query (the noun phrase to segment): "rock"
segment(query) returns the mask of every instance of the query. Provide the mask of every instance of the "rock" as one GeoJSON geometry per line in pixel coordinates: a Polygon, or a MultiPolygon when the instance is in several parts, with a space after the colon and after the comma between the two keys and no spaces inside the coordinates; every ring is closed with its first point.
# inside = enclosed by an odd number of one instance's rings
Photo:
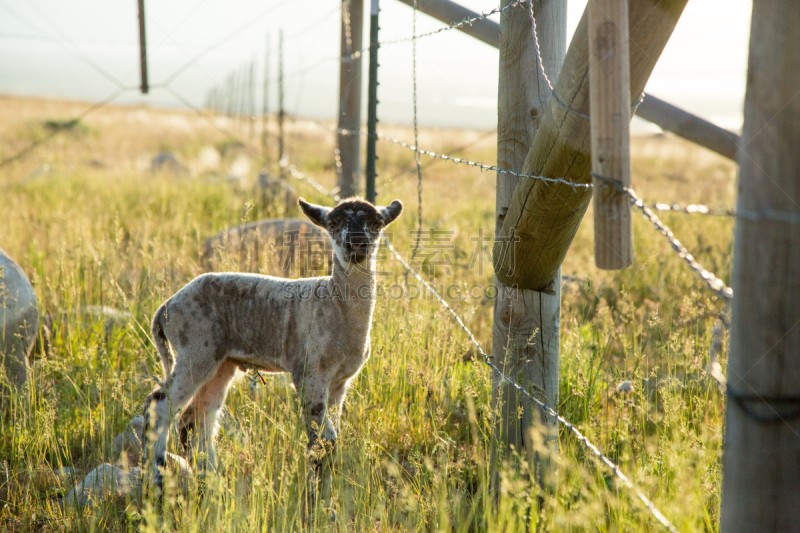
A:
{"type": "Polygon", "coordinates": [[[108,464],[102,464],[93,470],[62,499],[62,505],[73,505],[84,506],[99,502],[106,497],[123,497],[131,495],[141,487],[141,469],[135,468],[130,472],[108,464]]]}
{"type": "Polygon", "coordinates": [[[631,381],[626,380],[618,384],[617,389],[617,391],[624,393],[633,392],[634,388],[634,387],[631,381]]]}
{"type": "Polygon", "coordinates": [[[267,264],[266,272],[286,277],[324,275],[331,271],[333,258],[332,244],[327,233],[304,219],[267,219],[224,230],[205,240],[201,262],[206,270],[229,270],[233,268],[246,272],[261,272],[261,266],[267,264]]]}
{"type": "Polygon", "coordinates": [[[109,306],[93,305],[80,307],[78,311],[88,318],[104,319],[104,333],[106,343],[110,340],[115,328],[122,327],[132,321],[133,316],[130,312],[117,309],[109,306]]]}
{"type": "Polygon", "coordinates": [[[10,256],[0,249],[0,347],[6,373],[11,383],[21,387],[27,380],[29,364],[28,359],[39,332],[39,322],[37,301],[32,285],[20,267],[10,256]]]}
{"type": "MultiPolygon", "coordinates": [[[[76,318],[81,320],[84,326],[93,327],[98,320],[103,320],[104,339],[106,343],[110,341],[115,330],[126,327],[133,319],[133,315],[129,312],[108,306],[94,305],[77,307],[74,312],[76,318]]],[[[46,312],[41,322],[40,335],[37,336],[33,351],[35,356],[52,356],[51,347],[54,338],[66,339],[68,332],[68,326],[72,321],[71,316],[73,312],[63,311],[46,312]]]]}
{"type": "Polygon", "coordinates": [[[136,415],[122,432],[113,440],[113,459],[115,463],[118,463],[122,457],[122,452],[125,452],[128,465],[137,466],[140,462],[142,455],[144,420],[143,415],[136,415]]]}
{"type": "Polygon", "coordinates": [[[151,160],[151,170],[154,172],[160,172],[165,171],[177,173],[183,170],[183,168],[172,153],[166,152],[160,152],[151,160]]]}
{"type": "Polygon", "coordinates": [[[79,307],[81,313],[99,318],[104,318],[122,323],[127,322],[133,318],[133,316],[130,312],[119,310],[110,306],[92,305],[79,307]]]}
{"type": "MultiPolygon", "coordinates": [[[[143,477],[141,468],[134,467],[130,471],[105,463],[93,470],[80,482],[61,500],[62,506],[76,505],[81,507],[98,503],[103,499],[109,497],[116,498],[135,497],[140,493],[143,477]]],[[[189,477],[193,474],[187,461],[183,458],[167,452],[167,470],[178,475],[179,486],[183,490],[187,490],[189,477]]]]}

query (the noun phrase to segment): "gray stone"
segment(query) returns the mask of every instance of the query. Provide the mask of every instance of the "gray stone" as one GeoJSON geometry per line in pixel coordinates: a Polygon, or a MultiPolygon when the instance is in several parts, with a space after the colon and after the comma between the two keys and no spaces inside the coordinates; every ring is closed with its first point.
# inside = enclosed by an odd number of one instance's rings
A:
{"type": "Polygon", "coordinates": [[[332,271],[333,249],[329,235],[323,230],[303,219],[267,219],[223,230],[204,241],[201,263],[207,271],[228,270],[233,266],[244,272],[262,272],[265,265],[268,267],[265,273],[287,277],[322,276],[332,271]]]}
{"type": "Polygon", "coordinates": [[[16,262],[0,248],[0,345],[4,368],[10,382],[18,386],[24,385],[27,380],[29,366],[28,358],[38,336],[39,324],[37,300],[32,285],[25,274],[16,262]]]}
{"type": "Polygon", "coordinates": [[[151,168],[153,172],[165,171],[178,172],[183,169],[173,154],[168,152],[160,152],[151,160],[151,168]]]}
{"type": "Polygon", "coordinates": [[[626,380],[618,384],[617,389],[620,392],[626,393],[628,392],[632,392],[634,389],[633,383],[630,381],[626,380]]]}
{"type": "Polygon", "coordinates": [[[133,316],[130,312],[114,308],[109,306],[92,305],[80,307],[78,311],[88,318],[100,319],[104,321],[104,331],[105,341],[109,342],[115,329],[123,327],[133,320],[133,316]]]}
{"type": "MultiPolygon", "coordinates": [[[[133,498],[139,495],[143,480],[142,469],[137,467],[127,470],[105,463],[93,470],[66,495],[61,501],[62,506],[76,505],[81,507],[95,504],[106,498],[133,498]]],[[[189,478],[193,473],[186,459],[167,452],[167,470],[178,476],[179,487],[183,490],[187,490],[189,478]]]]}
{"type": "Polygon", "coordinates": [[[142,450],[144,420],[142,415],[136,415],[122,432],[113,440],[113,457],[115,464],[121,460],[123,451],[125,452],[128,465],[137,466],[141,460],[142,450]]]}
{"type": "Polygon", "coordinates": [[[65,505],[74,505],[83,506],[98,503],[106,497],[122,497],[129,496],[137,492],[141,486],[141,470],[137,468],[127,471],[109,464],[102,464],[92,471],[67,494],[61,502],[65,505]]]}

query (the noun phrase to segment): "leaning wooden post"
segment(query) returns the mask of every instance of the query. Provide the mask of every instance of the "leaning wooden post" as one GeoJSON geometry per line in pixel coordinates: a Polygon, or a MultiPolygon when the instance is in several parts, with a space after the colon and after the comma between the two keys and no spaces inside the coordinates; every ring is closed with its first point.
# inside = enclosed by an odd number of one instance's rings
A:
{"type": "Polygon", "coordinates": [[[743,131],[738,153],[740,169],[732,279],[733,291],[730,353],[727,370],[728,396],[725,431],[722,480],[721,529],[722,533],[800,531],[800,366],[800,156],[800,16],[800,4],[794,0],[754,0],[753,5],[743,131]]]}
{"type": "Polygon", "coordinates": [[[363,9],[364,0],[342,0],[341,51],[338,129],[357,133],[338,134],[338,144],[342,166],[339,178],[339,194],[342,198],[357,195],[359,187],[360,165],[360,142],[361,112],[362,61],[361,56],[362,43],[363,9]]]}
{"type": "MultiPolygon", "coordinates": [[[[496,281],[497,297],[494,302],[493,348],[492,353],[496,363],[540,400],[553,407],[558,403],[560,300],[560,275],[542,292],[511,287],[496,281]]],[[[528,6],[503,11],[500,24],[498,112],[498,168],[520,173],[550,96],[546,83],[538,67],[528,6]]],[[[534,405],[496,375],[493,380],[493,400],[502,413],[496,425],[492,453],[492,466],[496,469],[500,460],[510,455],[512,447],[526,456],[530,464],[538,469],[537,477],[542,481],[542,467],[548,463],[540,460],[533,431],[538,431],[542,423],[549,429],[543,434],[552,454],[558,450],[556,420],[547,420],[534,405]]],[[[543,63],[547,73],[553,79],[557,78],[566,50],[566,0],[537,0],[534,6],[543,63]]],[[[500,230],[519,179],[511,173],[498,173],[496,195],[496,233],[500,230]]],[[[497,489],[498,471],[494,469],[493,481],[497,489]]],[[[507,5],[511,0],[504,0],[502,6],[507,5]]]]}
{"type": "MultiPolygon", "coordinates": [[[[541,291],[551,283],[558,271],[592,197],[591,189],[527,178],[516,187],[506,216],[494,247],[493,261],[497,278],[503,283],[541,291]]],[[[523,173],[561,179],[581,185],[590,183],[590,124],[585,116],[589,111],[588,62],[588,20],[585,12],[571,42],[554,89],[559,101],[551,98],[523,168],[523,173]]],[[[630,93],[640,95],[688,0],[637,0],[629,3],[629,25],[631,80],[630,93]]]]}
{"type": "Polygon", "coordinates": [[[628,0],[590,0],[588,4],[589,20],[589,68],[592,166],[594,193],[594,207],[595,263],[599,269],[618,270],[630,266],[633,262],[632,220],[628,196],[618,190],[615,184],[630,187],[629,125],[630,121],[630,79],[628,33],[628,0]],[[616,183],[609,183],[603,179],[611,180],[616,183]]]}

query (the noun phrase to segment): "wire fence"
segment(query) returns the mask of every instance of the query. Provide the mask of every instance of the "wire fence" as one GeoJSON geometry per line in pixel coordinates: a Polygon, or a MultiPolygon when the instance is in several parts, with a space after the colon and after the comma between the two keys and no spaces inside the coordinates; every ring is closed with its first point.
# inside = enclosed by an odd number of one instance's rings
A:
{"type": "MultiPolygon", "coordinates": [[[[384,242],[391,254],[401,265],[405,271],[420,282],[452,317],[459,327],[466,335],[481,357],[483,362],[495,372],[506,382],[532,402],[546,415],[555,420],[575,436],[577,440],[594,456],[609,468],[619,481],[634,494],[663,526],[673,533],[677,533],[677,529],[655,506],[652,500],[647,497],[642,490],[635,486],[616,464],[583,434],[578,427],[557,412],[554,408],[539,400],[526,389],[502,371],[494,362],[492,357],[485,352],[482,346],[473,333],[466,325],[464,321],[442,295],[417,272],[397,251],[388,239],[384,238],[384,242]]],[[[309,176],[296,169],[292,176],[312,185],[315,189],[337,200],[334,192],[328,190],[309,176]]]]}
{"type": "MultiPolygon", "coordinates": [[[[619,190],[630,197],[632,205],[641,211],[643,216],[663,235],[667,238],[671,246],[690,267],[695,274],[716,294],[725,300],[732,298],[733,294],[732,289],[728,287],[713,273],[702,267],[693,256],[680,242],[669,228],[652,212],[651,208],[640,199],[631,188],[620,188],[619,190]]],[[[593,188],[593,183],[579,183],[563,178],[550,178],[545,176],[517,173],[513,171],[502,169],[495,165],[489,165],[430,151],[419,149],[415,146],[400,140],[378,133],[378,138],[391,142],[418,153],[459,164],[463,164],[479,169],[511,174],[519,178],[539,180],[546,183],[567,185],[574,189],[581,188],[593,188]]],[[[714,216],[740,216],[735,212],[727,212],[723,214],[710,209],[706,206],[693,204],[684,208],[678,208],[661,203],[655,203],[656,209],[714,216]]],[[[362,133],[333,128],[329,128],[314,122],[310,123],[333,132],[348,135],[356,135],[362,133]]],[[[618,183],[593,174],[594,177],[607,182],[616,187],[618,183]]],[[[754,216],[764,216],[760,213],[754,216]]]]}
{"type": "MultiPolygon", "coordinates": [[[[379,45],[384,46],[411,41],[413,58],[414,144],[380,133],[376,134],[378,139],[414,151],[418,183],[420,229],[422,222],[422,174],[419,155],[483,170],[512,175],[521,179],[533,179],[555,186],[563,185],[575,190],[593,188],[592,182],[580,183],[564,177],[553,177],[520,173],[464,158],[422,149],[418,146],[417,116],[416,45],[417,40],[462,27],[516,7],[528,5],[537,57],[537,65],[554,101],[569,112],[588,118],[585,113],[571,108],[559,99],[543,65],[532,2],[518,1],[417,36],[415,22],[411,37],[382,41],[379,45]]],[[[632,205],[663,235],[677,254],[713,293],[725,301],[728,308],[733,297],[733,290],[713,273],[703,268],[661,220],[655,215],[654,211],[756,220],[769,219],[800,224],[800,214],[768,210],[757,211],[714,209],[702,204],[681,205],[662,203],[645,203],[634,190],[607,178],[592,174],[594,178],[628,196],[632,205]]],[[[620,469],[617,465],[594,444],[572,423],[503,372],[486,352],[462,319],[437,290],[430,284],[402,257],[388,240],[384,240],[388,249],[404,270],[422,284],[449,313],[491,370],[572,434],[583,447],[611,470],[614,475],[649,511],[656,520],[671,532],[677,532],[677,528],[656,508],[654,504],[620,469]]],[[[282,2],[272,4],[249,21],[203,50],[150,88],[166,90],[185,106],[202,116],[215,128],[226,136],[236,138],[233,134],[220,128],[204,111],[174,89],[170,84],[200,59],[280,7],[282,2]]],[[[102,101],[91,106],[75,119],[80,121],[124,92],[139,89],[126,86],[84,54],[59,30],[60,41],[52,38],[46,39],[59,45],[117,85],[117,89],[102,101]]],[[[726,390],[726,383],[716,356],[721,352],[722,340],[726,323],[722,318],[715,326],[710,354],[711,358],[708,373],[719,385],[721,390],[726,390]]],[[[338,191],[326,188],[291,162],[288,157],[278,163],[292,179],[304,182],[318,192],[339,202],[338,191]]],[[[17,153],[0,161],[0,168],[23,158],[59,132],[54,132],[37,140],[17,153]]],[[[345,27],[348,53],[339,60],[348,61],[358,57],[369,48],[352,51],[351,29],[347,18],[345,27]]],[[[308,125],[341,135],[360,136],[366,132],[329,127],[310,120],[308,125]]],[[[338,11],[339,7],[302,30],[307,32],[338,11]]],[[[295,73],[304,75],[332,57],[324,59],[295,73]]],[[[219,99],[231,99],[231,95],[218,86],[215,97],[219,99]]],[[[733,394],[727,386],[728,394],[732,399],[746,401],[748,397],[733,394]]],[[[16,12],[1,2],[0,7],[22,20],[16,12]]],[[[255,115],[254,103],[242,111],[255,115]]],[[[49,26],[57,28],[54,22],[41,13],[49,26]]],[[[40,35],[42,30],[31,24],[26,24],[40,35]]],[[[413,7],[415,20],[417,12],[415,2],[413,7]]]]}

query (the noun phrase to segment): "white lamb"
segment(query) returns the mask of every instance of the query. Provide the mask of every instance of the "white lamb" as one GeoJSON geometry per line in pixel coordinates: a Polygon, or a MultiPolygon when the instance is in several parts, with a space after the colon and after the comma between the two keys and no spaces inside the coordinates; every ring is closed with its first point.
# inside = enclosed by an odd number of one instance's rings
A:
{"type": "MultiPolygon", "coordinates": [[[[335,247],[332,276],[292,280],[252,274],[214,273],[198,276],[159,307],[154,316],[152,327],[153,338],[160,354],[166,377],[164,384],[148,396],[144,406],[146,435],[148,426],[155,437],[152,447],[155,484],[160,487],[162,482],[161,468],[166,464],[168,428],[175,414],[181,413],[180,428],[183,442],[188,446],[190,431],[195,432],[191,444],[206,454],[208,463],[200,466],[216,468],[214,445],[217,413],[223,405],[231,382],[240,370],[257,369],[263,372],[290,372],[303,406],[310,448],[322,437],[326,448],[332,448],[336,441],[339,427],[338,415],[332,420],[328,413],[330,405],[340,414],[348,385],[368,359],[370,352],[370,332],[376,295],[375,257],[382,231],[400,215],[404,206],[397,200],[387,207],[378,207],[358,198],[343,200],[333,209],[308,203],[301,198],[298,203],[312,222],[328,231],[335,247]]],[[[150,445],[145,444],[146,454],[150,453],[150,445]]]]}

